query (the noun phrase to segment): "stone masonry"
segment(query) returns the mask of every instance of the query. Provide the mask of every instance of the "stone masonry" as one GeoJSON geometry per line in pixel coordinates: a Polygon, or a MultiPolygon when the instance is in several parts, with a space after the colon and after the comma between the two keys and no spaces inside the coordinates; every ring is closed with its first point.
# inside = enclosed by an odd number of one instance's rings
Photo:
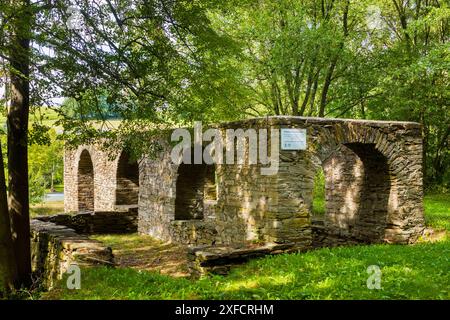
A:
{"type": "Polygon", "coordinates": [[[114,260],[111,248],[104,246],[101,242],[87,238],[87,236],[76,233],[73,229],[50,222],[33,219],[31,222],[31,239],[32,261],[32,267],[34,275],[39,279],[39,283],[45,288],[53,288],[57,282],[69,269],[70,265],[75,264],[79,266],[92,266],[96,265],[113,266],[114,260]]]}
{"type": "Polygon", "coordinates": [[[295,117],[280,116],[246,120],[216,125],[222,131],[232,128],[276,129],[287,128],[305,128],[307,133],[307,149],[296,151],[280,150],[279,171],[274,175],[261,175],[261,164],[205,165],[175,165],[170,158],[170,143],[161,140],[162,151],[155,158],[145,157],[132,164],[122,151],[112,160],[97,146],[91,145],[65,151],[65,208],[66,212],[84,210],[109,211],[124,206],[138,205],[138,231],[163,240],[197,245],[272,244],[295,243],[298,247],[307,248],[313,244],[313,236],[320,234],[323,246],[350,243],[409,243],[414,242],[423,231],[422,146],[421,127],[417,123],[295,117]],[[311,219],[314,177],[319,166],[323,168],[325,179],[326,212],[319,233],[314,228],[311,219]]]}

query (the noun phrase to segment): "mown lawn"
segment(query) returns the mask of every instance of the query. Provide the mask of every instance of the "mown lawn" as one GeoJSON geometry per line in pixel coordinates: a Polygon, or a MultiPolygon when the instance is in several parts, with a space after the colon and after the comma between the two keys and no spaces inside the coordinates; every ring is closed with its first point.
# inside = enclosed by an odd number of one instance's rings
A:
{"type": "MultiPolygon", "coordinates": [[[[234,268],[228,276],[214,276],[195,281],[183,278],[175,278],[154,272],[140,271],[128,268],[91,268],[82,270],[81,290],[69,290],[65,288],[65,280],[61,281],[59,287],[42,295],[42,299],[450,299],[450,240],[447,236],[436,242],[421,242],[414,245],[370,245],[317,250],[305,253],[280,255],[254,260],[244,265],[234,268]],[[369,290],[366,283],[369,275],[366,268],[371,265],[378,265],[381,269],[381,290],[369,290]]],[[[427,223],[434,228],[445,229],[449,232],[450,202],[449,196],[435,195],[427,196],[425,202],[427,223]]]]}
{"type": "Polygon", "coordinates": [[[33,218],[39,215],[50,215],[64,212],[64,202],[62,201],[54,201],[52,202],[45,202],[37,204],[31,205],[30,208],[30,214],[31,218],[33,218]]]}
{"type": "Polygon", "coordinates": [[[425,196],[425,202],[424,200],[425,208],[425,217],[426,225],[438,230],[444,230],[450,231],[450,194],[436,194],[425,196]]]}

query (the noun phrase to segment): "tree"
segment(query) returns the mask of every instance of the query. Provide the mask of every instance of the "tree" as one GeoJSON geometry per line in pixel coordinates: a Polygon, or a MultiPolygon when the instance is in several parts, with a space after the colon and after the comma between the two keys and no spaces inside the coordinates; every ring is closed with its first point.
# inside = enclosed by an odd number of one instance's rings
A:
{"type": "Polygon", "coordinates": [[[377,85],[373,90],[377,90],[377,96],[367,102],[371,117],[412,121],[420,122],[423,127],[423,163],[424,181],[426,187],[443,186],[448,189],[450,185],[449,167],[450,161],[449,141],[450,133],[450,93],[448,89],[450,64],[450,45],[449,41],[450,19],[450,10],[448,2],[442,1],[427,1],[421,0],[406,2],[394,0],[388,2],[384,1],[377,2],[381,10],[381,14],[388,37],[372,37],[371,43],[376,51],[380,54],[382,70],[377,81],[377,85]]]}
{"type": "Polygon", "coordinates": [[[13,246],[8,205],[3,162],[3,155],[0,151],[0,296],[1,296],[2,291],[7,293],[15,289],[17,278],[17,266],[13,246]]]}
{"type": "Polygon", "coordinates": [[[30,202],[33,203],[41,202],[45,193],[49,188],[53,193],[55,183],[61,183],[63,179],[63,155],[64,147],[63,142],[57,135],[55,129],[50,129],[47,133],[38,135],[42,138],[38,141],[30,141],[29,152],[29,173],[30,195],[30,202]]]}
{"type": "Polygon", "coordinates": [[[28,285],[30,281],[29,194],[27,147],[30,105],[41,106],[50,104],[49,99],[60,96],[76,99],[76,105],[89,108],[87,114],[94,114],[102,123],[99,128],[95,123],[85,121],[80,110],[73,116],[64,114],[64,109],[55,109],[60,113],[66,136],[80,143],[106,136],[110,138],[139,133],[139,128],[147,127],[149,123],[166,124],[193,120],[200,117],[208,121],[219,118],[234,118],[238,112],[232,112],[234,104],[230,101],[237,98],[230,89],[229,95],[224,94],[224,89],[231,86],[221,83],[222,75],[229,72],[216,63],[225,52],[233,49],[233,42],[215,32],[209,25],[209,20],[205,14],[207,8],[216,5],[207,1],[81,1],[77,6],[82,21],[81,28],[74,28],[69,22],[73,17],[70,1],[35,2],[19,1],[1,2],[1,52],[2,66],[8,73],[6,80],[9,105],[8,112],[8,134],[9,214],[12,220],[13,239],[18,275],[17,286],[28,285]],[[116,132],[106,132],[103,127],[107,122],[99,103],[102,96],[106,96],[108,104],[124,120],[116,132]],[[33,89],[30,95],[30,82],[33,89]]]}
{"type": "MultiPolygon", "coordinates": [[[[29,66],[31,19],[30,2],[26,0],[21,1],[8,1],[2,4],[2,17],[1,22],[2,28],[1,39],[4,44],[1,52],[1,56],[7,66],[9,82],[8,92],[9,104],[7,118],[8,140],[7,139],[8,159],[8,209],[9,215],[4,217],[6,211],[2,201],[2,232],[1,237],[5,244],[10,244],[8,238],[12,236],[11,240],[14,250],[15,263],[10,263],[11,254],[5,253],[8,259],[0,262],[5,264],[1,267],[7,275],[4,286],[10,289],[12,283],[18,286],[28,286],[31,281],[31,263],[29,213],[28,184],[27,146],[29,102],[29,66]],[[8,220],[11,219],[11,228],[13,232],[8,232],[8,220]]],[[[5,185],[4,169],[0,174],[0,193],[5,185]]],[[[1,201],[4,195],[0,195],[1,201]]]]}
{"type": "Polygon", "coordinates": [[[242,101],[242,110],[253,116],[272,114],[399,120],[420,122],[423,126],[424,145],[424,173],[426,186],[439,185],[450,185],[449,167],[450,163],[449,141],[450,125],[448,78],[449,62],[449,31],[450,11],[448,2],[423,0],[403,1],[395,0],[349,1],[345,0],[297,1],[284,0],[280,1],[233,1],[225,12],[218,11],[212,16],[216,30],[224,30],[241,45],[243,58],[239,61],[229,59],[230,63],[239,67],[247,95],[242,101]]]}
{"type": "Polygon", "coordinates": [[[19,283],[28,286],[31,282],[30,220],[29,215],[28,159],[27,155],[28,142],[28,122],[30,102],[29,97],[29,79],[30,39],[32,14],[29,0],[24,0],[17,2],[13,2],[13,7],[17,13],[11,19],[10,61],[11,65],[10,74],[10,90],[11,97],[7,120],[8,128],[8,202],[10,215],[12,219],[13,237],[13,242],[17,264],[18,278],[19,283]]]}
{"type": "Polygon", "coordinates": [[[361,8],[353,9],[349,1],[293,1],[285,0],[276,2],[269,1],[247,2],[238,6],[237,10],[228,12],[224,19],[220,12],[216,17],[218,28],[224,28],[232,36],[239,40],[243,48],[242,76],[245,80],[249,95],[248,101],[252,104],[252,115],[279,114],[324,116],[327,112],[326,108],[329,103],[330,89],[339,77],[335,74],[344,72],[351,60],[348,35],[360,26],[360,20],[349,24],[349,13],[361,8]]]}

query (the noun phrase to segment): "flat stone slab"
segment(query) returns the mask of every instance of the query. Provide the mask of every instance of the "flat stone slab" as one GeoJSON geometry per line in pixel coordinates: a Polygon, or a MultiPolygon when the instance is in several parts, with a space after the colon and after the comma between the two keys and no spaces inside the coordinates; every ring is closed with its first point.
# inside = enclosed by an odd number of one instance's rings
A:
{"type": "Polygon", "coordinates": [[[243,263],[250,259],[269,255],[300,251],[301,249],[294,243],[277,244],[275,243],[269,243],[264,245],[244,246],[230,246],[226,245],[191,247],[188,251],[190,269],[193,276],[200,276],[208,273],[227,274],[231,266],[243,263]]]}
{"type": "Polygon", "coordinates": [[[123,211],[93,211],[68,214],[67,213],[61,214],[37,216],[35,219],[45,222],[49,222],[66,227],[80,234],[92,234],[96,233],[100,234],[117,233],[133,233],[137,231],[137,224],[138,216],[137,207],[133,206],[122,207],[123,211]]]}

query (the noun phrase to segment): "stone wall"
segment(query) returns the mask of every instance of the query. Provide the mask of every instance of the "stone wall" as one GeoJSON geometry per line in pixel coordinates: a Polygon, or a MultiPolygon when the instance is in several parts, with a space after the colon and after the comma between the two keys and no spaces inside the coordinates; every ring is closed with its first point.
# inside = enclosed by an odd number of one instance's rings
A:
{"type": "Polygon", "coordinates": [[[80,158],[78,172],[77,176],[78,182],[78,211],[90,211],[94,210],[94,179],[93,164],[90,156],[88,152],[85,150],[81,153],[80,158]]]}
{"type": "Polygon", "coordinates": [[[103,212],[99,211],[93,212],[84,212],[76,214],[60,214],[44,216],[39,216],[34,219],[45,222],[50,222],[59,225],[65,226],[72,229],[76,232],[82,234],[105,234],[118,233],[122,234],[127,233],[133,233],[137,231],[137,207],[131,208],[127,211],[109,211],[103,212]]]}
{"type": "Polygon", "coordinates": [[[205,197],[208,193],[208,187],[210,184],[206,183],[211,180],[210,174],[214,177],[214,169],[208,169],[208,167],[214,167],[203,164],[198,164],[192,165],[182,163],[178,169],[178,175],[176,184],[177,196],[175,199],[175,220],[203,219],[204,215],[204,203],[205,197]]]}
{"type": "Polygon", "coordinates": [[[136,205],[136,207],[138,203],[139,181],[139,170],[138,165],[136,161],[132,161],[126,153],[122,153],[118,161],[117,170],[117,178],[116,197],[115,201],[117,206],[130,205],[136,205]]]}
{"type": "Polygon", "coordinates": [[[422,144],[420,125],[413,123],[327,119],[283,118],[270,118],[270,125],[281,128],[286,127],[307,128],[308,146],[306,151],[281,152],[280,171],[278,175],[279,191],[279,199],[284,204],[294,201],[287,208],[283,205],[278,207],[278,216],[283,224],[282,215],[298,208],[296,212],[307,211],[306,218],[310,216],[314,170],[319,165],[323,165],[325,177],[326,211],[324,222],[325,233],[329,235],[330,243],[341,242],[386,242],[403,243],[414,242],[423,230],[422,177],[422,144]]]}
{"type": "Polygon", "coordinates": [[[105,246],[100,242],[76,233],[73,229],[53,223],[36,220],[31,220],[31,236],[32,266],[33,272],[40,282],[45,288],[52,288],[56,283],[68,269],[71,264],[76,264],[80,266],[103,265],[112,266],[114,263],[112,252],[110,248],[105,246]]]}
{"type": "MultiPolygon", "coordinates": [[[[422,142],[420,125],[415,123],[293,117],[269,117],[221,124],[217,127],[223,131],[229,128],[279,129],[284,128],[304,128],[307,132],[307,149],[299,151],[280,150],[279,171],[274,175],[261,175],[261,165],[237,164],[215,165],[215,197],[210,198],[211,180],[203,179],[198,174],[191,176],[192,185],[178,184],[180,175],[195,171],[192,166],[181,169],[170,161],[170,145],[165,141],[160,141],[162,151],[155,158],[143,157],[139,162],[139,208],[138,229],[140,233],[148,234],[163,240],[196,244],[296,243],[300,247],[311,247],[314,234],[311,225],[312,194],[315,172],[320,165],[324,168],[326,191],[326,210],[323,227],[326,241],[330,243],[379,242],[407,243],[414,242],[423,230],[422,177],[422,142]],[[177,217],[177,199],[183,198],[183,194],[192,194],[190,205],[182,201],[186,214],[177,217]]],[[[94,146],[83,146],[76,150],[66,152],[65,184],[66,188],[66,211],[77,210],[76,175],[81,152],[84,148],[90,152],[94,168],[94,207],[98,210],[108,210],[115,203],[117,160],[110,160],[94,146]]]]}
{"type": "Polygon", "coordinates": [[[113,211],[121,207],[137,206],[139,182],[138,179],[139,173],[137,172],[139,168],[136,161],[130,163],[129,158],[126,153],[119,150],[116,154],[111,154],[103,150],[100,144],[96,145],[83,145],[75,149],[66,149],[64,157],[64,204],[65,212],[94,211],[113,211]],[[88,180],[85,173],[89,167],[90,162],[92,166],[92,172],[93,184],[88,180]],[[88,207],[84,206],[88,198],[91,204],[88,207]]]}

